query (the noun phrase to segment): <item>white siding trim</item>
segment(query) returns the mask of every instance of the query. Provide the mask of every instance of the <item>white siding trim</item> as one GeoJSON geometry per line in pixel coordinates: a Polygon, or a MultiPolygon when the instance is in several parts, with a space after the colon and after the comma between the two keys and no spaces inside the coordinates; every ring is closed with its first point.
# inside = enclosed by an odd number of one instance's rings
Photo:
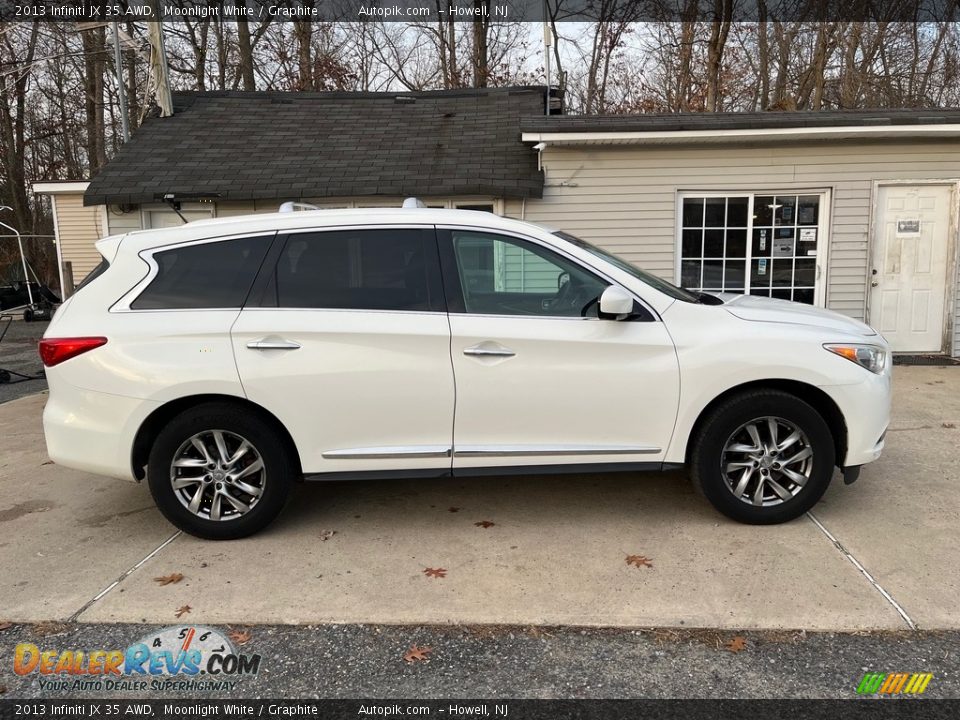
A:
{"type": "Polygon", "coordinates": [[[960,136],[960,124],[902,125],[856,126],[737,129],[594,132],[522,132],[522,141],[574,145],[607,144],[684,144],[695,143],[716,144],[736,141],[779,140],[821,140],[899,138],[909,139],[920,138],[947,138],[960,136]]]}

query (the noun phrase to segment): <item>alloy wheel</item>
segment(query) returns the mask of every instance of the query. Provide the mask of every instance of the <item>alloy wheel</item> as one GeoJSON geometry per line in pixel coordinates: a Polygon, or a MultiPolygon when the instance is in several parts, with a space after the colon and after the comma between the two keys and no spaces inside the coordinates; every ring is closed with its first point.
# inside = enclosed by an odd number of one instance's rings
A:
{"type": "Polygon", "coordinates": [[[259,501],[265,489],[266,475],[263,459],[254,445],[238,434],[223,430],[207,430],[189,437],[175,453],[170,469],[170,479],[175,495],[183,506],[194,515],[211,521],[230,521],[247,514],[259,501]]]}
{"type": "Polygon", "coordinates": [[[755,506],[773,506],[789,501],[801,491],[810,478],[813,467],[814,452],[809,439],[799,427],[784,418],[768,416],[754,419],[740,426],[725,443],[721,458],[721,473],[730,492],[740,501],[755,506]]]}

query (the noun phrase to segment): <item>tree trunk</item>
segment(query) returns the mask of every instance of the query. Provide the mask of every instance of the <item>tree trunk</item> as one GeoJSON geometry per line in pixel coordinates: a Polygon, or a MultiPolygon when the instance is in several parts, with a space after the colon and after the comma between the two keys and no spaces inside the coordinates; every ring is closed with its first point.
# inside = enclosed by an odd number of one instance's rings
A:
{"type": "Polygon", "coordinates": [[[293,22],[294,28],[294,33],[297,43],[298,75],[297,90],[311,90],[315,89],[312,67],[312,49],[311,44],[313,32],[311,21],[298,20],[293,22]]]}
{"type": "Polygon", "coordinates": [[[105,38],[103,26],[82,32],[84,56],[85,127],[87,139],[87,150],[88,172],[92,177],[106,163],[103,83],[104,69],[105,38]]]}
{"type": "MultiPolygon", "coordinates": [[[[249,24],[245,18],[238,15],[236,21],[237,25],[239,60],[240,65],[239,69],[244,91],[251,91],[256,90],[251,39],[249,24]]],[[[234,0],[240,7],[244,6],[243,0],[234,0]]]]}
{"type": "Polygon", "coordinates": [[[490,73],[489,64],[488,32],[489,28],[489,16],[478,14],[484,11],[489,14],[490,8],[490,0],[474,0],[474,8],[477,13],[472,24],[473,38],[473,57],[474,87],[483,88],[488,86],[490,73]]]}

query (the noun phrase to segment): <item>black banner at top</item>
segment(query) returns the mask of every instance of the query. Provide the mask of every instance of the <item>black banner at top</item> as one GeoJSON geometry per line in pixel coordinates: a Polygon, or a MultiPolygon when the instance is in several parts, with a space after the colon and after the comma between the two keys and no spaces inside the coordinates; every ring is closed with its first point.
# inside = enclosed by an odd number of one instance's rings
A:
{"type": "Polygon", "coordinates": [[[941,22],[960,21],[960,0],[0,0],[0,21],[81,22],[139,21],[148,22],[168,22],[208,20],[232,22],[246,20],[250,22],[308,20],[328,22],[384,21],[389,22],[487,21],[492,22],[539,22],[550,20],[561,22],[701,22],[720,21],[751,22],[804,21],[941,22]]]}

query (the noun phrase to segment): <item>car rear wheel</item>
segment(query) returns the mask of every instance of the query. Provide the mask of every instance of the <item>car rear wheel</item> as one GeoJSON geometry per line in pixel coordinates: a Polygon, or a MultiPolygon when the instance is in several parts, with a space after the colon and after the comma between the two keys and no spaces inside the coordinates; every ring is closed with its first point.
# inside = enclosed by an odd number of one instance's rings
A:
{"type": "Polygon", "coordinates": [[[789,521],[806,512],[823,496],[833,475],[835,460],[834,442],[829,426],[814,408],[794,395],[775,390],[756,390],[733,397],[716,408],[705,421],[692,450],[691,474],[695,483],[715,507],[730,518],[749,524],[774,524],[789,521]]]}
{"type": "Polygon", "coordinates": [[[225,403],[210,403],[195,407],[176,416],[159,434],[151,450],[148,467],[148,483],[155,502],[166,518],[183,531],[207,539],[235,539],[250,535],[265,527],[276,518],[285,504],[295,472],[282,442],[275,430],[259,417],[239,407],[225,403]]]}

